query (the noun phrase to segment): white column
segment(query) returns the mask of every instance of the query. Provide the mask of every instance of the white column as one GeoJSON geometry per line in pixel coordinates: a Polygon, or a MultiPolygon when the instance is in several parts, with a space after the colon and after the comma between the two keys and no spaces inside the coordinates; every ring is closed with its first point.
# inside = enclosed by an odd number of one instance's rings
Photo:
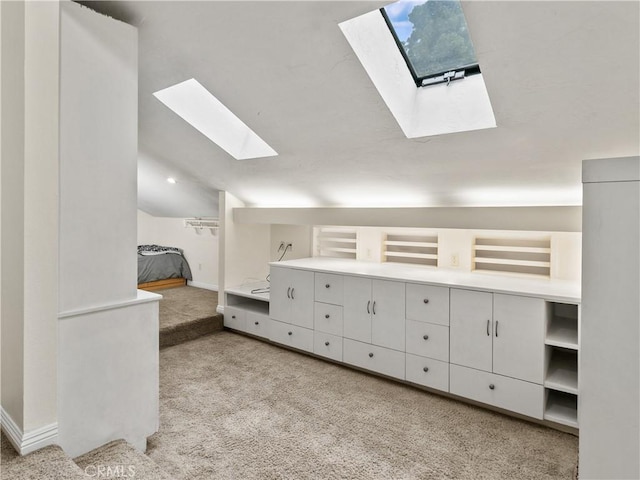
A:
{"type": "Polygon", "coordinates": [[[580,392],[578,409],[580,430],[579,452],[580,458],[580,479],[640,479],[640,225],[640,156],[614,159],[592,160],[583,162],[583,248],[580,371],[580,392]]]}

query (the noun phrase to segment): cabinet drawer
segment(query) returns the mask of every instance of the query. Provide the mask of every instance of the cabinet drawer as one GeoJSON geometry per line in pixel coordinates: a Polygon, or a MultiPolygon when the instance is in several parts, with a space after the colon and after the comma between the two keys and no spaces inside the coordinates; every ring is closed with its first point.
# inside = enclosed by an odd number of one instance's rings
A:
{"type": "Polygon", "coordinates": [[[230,306],[226,306],[224,312],[224,326],[230,328],[241,331],[245,331],[246,327],[246,317],[245,319],[246,312],[245,310],[230,306]]]}
{"type": "Polygon", "coordinates": [[[449,325],[449,288],[408,283],[406,286],[406,318],[412,320],[426,322],[443,325],[449,325]]]}
{"type": "Polygon", "coordinates": [[[248,311],[246,314],[245,324],[246,328],[246,332],[256,336],[268,338],[269,328],[269,324],[270,320],[267,314],[262,314],[248,311]]]}
{"type": "Polygon", "coordinates": [[[444,391],[449,391],[449,364],[445,362],[410,354],[406,354],[406,380],[421,385],[444,391]]]}
{"type": "Polygon", "coordinates": [[[268,337],[271,341],[292,347],[298,349],[311,352],[313,351],[313,330],[308,329],[294,325],[272,320],[271,321],[269,327],[268,337]]]}
{"type": "Polygon", "coordinates": [[[543,386],[490,373],[450,364],[450,392],[454,394],[539,419],[543,419],[544,393],[543,386]]]}
{"type": "Polygon", "coordinates": [[[343,346],[342,344],[343,340],[341,336],[338,336],[316,331],[314,334],[314,344],[313,353],[338,361],[342,361],[343,356],[342,353],[343,346]]]}
{"type": "Polygon", "coordinates": [[[314,329],[316,330],[334,335],[343,336],[343,310],[341,306],[316,302],[314,308],[314,329]]]}
{"type": "Polygon", "coordinates": [[[447,362],[449,362],[449,327],[421,322],[406,320],[406,352],[447,362]]]}
{"type": "Polygon", "coordinates": [[[319,302],[328,303],[336,305],[343,305],[343,279],[342,275],[322,273],[315,273],[315,300],[319,302]]]}
{"type": "Polygon", "coordinates": [[[343,341],[343,360],[345,363],[376,372],[395,378],[404,379],[405,361],[405,353],[373,345],[355,341],[345,338],[343,341]]]}

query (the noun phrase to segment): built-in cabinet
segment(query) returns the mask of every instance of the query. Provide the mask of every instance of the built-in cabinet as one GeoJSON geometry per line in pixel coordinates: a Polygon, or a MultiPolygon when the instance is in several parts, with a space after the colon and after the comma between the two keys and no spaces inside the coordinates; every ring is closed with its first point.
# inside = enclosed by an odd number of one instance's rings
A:
{"type": "MultiPolygon", "coordinates": [[[[399,274],[383,278],[356,272],[360,262],[347,260],[341,270],[332,272],[312,268],[319,263],[309,258],[309,265],[302,260],[280,263],[271,267],[269,326],[258,335],[280,344],[373,372],[532,417],[576,427],[577,403],[578,298],[557,300],[549,295],[535,295],[535,291],[520,291],[512,293],[469,285],[421,283],[412,278],[405,282],[399,274]]],[[[228,305],[225,310],[225,326],[252,334],[251,316],[257,314],[255,305],[228,305]]]]}

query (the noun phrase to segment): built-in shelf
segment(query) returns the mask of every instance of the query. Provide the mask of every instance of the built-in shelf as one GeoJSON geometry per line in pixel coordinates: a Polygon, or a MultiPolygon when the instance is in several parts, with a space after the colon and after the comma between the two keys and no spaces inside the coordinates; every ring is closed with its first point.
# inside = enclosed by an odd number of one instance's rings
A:
{"type": "Polygon", "coordinates": [[[544,419],[550,421],[571,427],[578,428],[577,396],[559,391],[549,390],[546,405],[544,416],[544,419]]]}
{"type": "Polygon", "coordinates": [[[545,344],[553,346],[576,350],[578,349],[578,326],[577,319],[560,317],[554,317],[548,327],[545,344]]]}
{"type": "Polygon", "coordinates": [[[265,302],[269,302],[269,282],[264,281],[262,282],[256,282],[233,287],[225,289],[225,293],[229,295],[230,294],[236,297],[243,297],[265,302]]]}
{"type": "Polygon", "coordinates": [[[552,350],[546,377],[544,384],[546,388],[571,394],[578,395],[578,367],[577,352],[556,348],[552,350]]]}

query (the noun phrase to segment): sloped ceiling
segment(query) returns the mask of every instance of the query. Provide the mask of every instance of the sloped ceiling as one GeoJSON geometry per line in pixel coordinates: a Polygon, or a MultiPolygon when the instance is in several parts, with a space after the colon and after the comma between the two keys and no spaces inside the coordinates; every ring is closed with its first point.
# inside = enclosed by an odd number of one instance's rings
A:
{"type": "Polygon", "coordinates": [[[496,117],[498,128],[407,140],[403,134],[340,31],[338,23],[380,7],[388,2],[339,2],[321,1],[255,2],[112,1],[80,3],[139,27],[139,92],[140,208],[159,217],[217,215],[216,191],[226,190],[253,206],[449,206],[472,205],[575,205],[581,202],[581,163],[582,159],[638,155],[640,140],[640,39],[639,34],[640,2],[574,2],[475,1],[462,3],[496,117]],[[278,157],[237,161],[161,104],[151,93],[193,77],[197,79],[278,152],[278,157]],[[178,184],[169,189],[164,176],[176,177],[178,184]]]}

